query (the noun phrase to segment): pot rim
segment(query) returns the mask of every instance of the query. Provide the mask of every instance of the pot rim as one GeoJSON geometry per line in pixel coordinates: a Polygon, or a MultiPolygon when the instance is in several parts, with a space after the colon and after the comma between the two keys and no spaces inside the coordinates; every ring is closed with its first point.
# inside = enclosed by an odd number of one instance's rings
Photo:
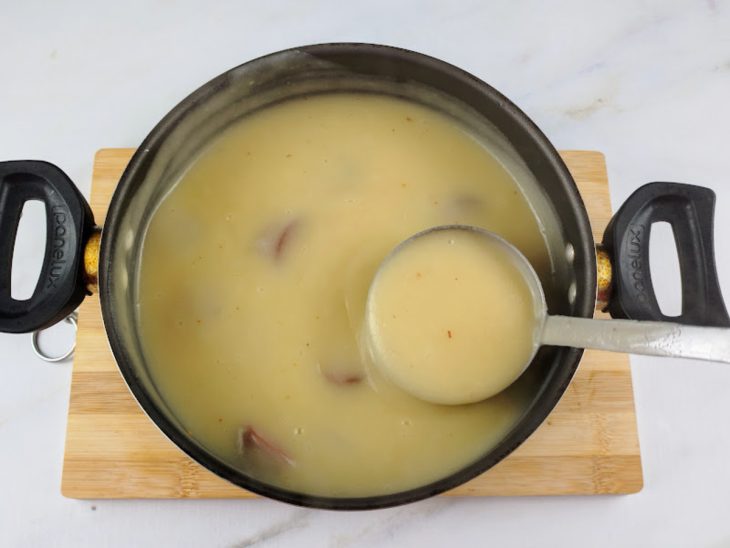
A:
{"type": "Polygon", "coordinates": [[[231,69],[204,84],[180,102],[153,128],[134,154],[123,174],[111,200],[104,227],[99,259],[99,295],[104,326],[116,362],[127,386],[143,410],[164,435],[192,459],[223,479],[257,494],[297,505],[324,509],[355,510],[384,508],[418,501],[447,491],[470,480],[496,465],[526,440],[543,422],[561,398],[578,366],[583,350],[574,348],[561,349],[560,368],[555,373],[559,378],[545,382],[518,423],[496,446],[480,459],[441,479],[409,490],[382,495],[359,497],[337,497],[308,495],[280,488],[248,476],[204,450],[167,418],[137,376],[130,357],[119,334],[119,323],[111,301],[113,240],[129,199],[135,190],[132,183],[144,174],[156,152],[179,121],[202,101],[227,85],[236,72],[244,68],[295,52],[318,56],[353,54],[376,56],[395,62],[405,62],[437,70],[450,79],[459,81],[497,102],[539,149],[548,164],[545,168],[555,172],[571,200],[566,206],[575,210],[578,228],[572,240],[585,247],[587,267],[577,285],[586,289],[583,295],[577,295],[574,316],[592,317],[595,303],[596,273],[594,242],[585,207],[575,182],[555,148],[534,122],[513,103],[490,85],[461,69],[439,59],[402,48],[364,43],[326,43],[287,49],[256,58],[231,69]]]}

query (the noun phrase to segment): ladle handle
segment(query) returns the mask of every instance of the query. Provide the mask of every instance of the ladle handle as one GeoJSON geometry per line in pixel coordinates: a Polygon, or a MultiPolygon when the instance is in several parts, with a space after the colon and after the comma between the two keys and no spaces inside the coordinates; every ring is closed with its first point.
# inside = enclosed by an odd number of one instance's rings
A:
{"type": "Polygon", "coordinates": [[[671,323],[629,320],[604,320],[559,316],[550,316],[546,319],[542,335],[541,344],[547,345],[597,349],[618,352],[669,357],[679,357],[730,363],[730,328],[704,327],[671,323]]]}

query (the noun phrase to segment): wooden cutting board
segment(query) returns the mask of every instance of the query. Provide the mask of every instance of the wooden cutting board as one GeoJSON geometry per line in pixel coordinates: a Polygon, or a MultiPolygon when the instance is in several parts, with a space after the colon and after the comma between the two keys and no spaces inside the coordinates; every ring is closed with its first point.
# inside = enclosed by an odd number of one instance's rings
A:
{"type": "MultiPolygon", "coordinates": [[[[136,403],[123,381],[110,351],[101,320],[99,301],[94,295],[86,299],[80,309],[76,352],[73,370],[64,465],[61,491],[65,496],[75,498],[238,498],[256,496],[217,477],[193,461],[167,440],[136,403]]],[[[630,369],[627,355],[588,351],[561,401],[542,426],[508,458],[481,476],[447,494],[453,495],[538,495],[632,493],[640,490],[643,483],[630,369]]],[[[591,219],[594,236],[599,240],[611,214],[604,157],[600,152],[568,151],[561,153],[580,188],[591,219]]],[[[96,154],[92,182],[91,205],[98,223],[103,223],[112,193],[134,149],[102,149],[96,154]]]]}

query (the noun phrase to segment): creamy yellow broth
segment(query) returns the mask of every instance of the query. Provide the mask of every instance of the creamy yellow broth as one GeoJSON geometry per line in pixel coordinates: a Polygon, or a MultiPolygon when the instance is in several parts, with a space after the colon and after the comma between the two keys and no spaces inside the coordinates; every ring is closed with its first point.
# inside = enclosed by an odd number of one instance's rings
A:
{"type": "Polygon", "coordinates": [[[502,246],[498,240],[486,237],[478,232],[458,228],[430,231],[405,242],[387,259],[379,270],[370,290],[367,307],[366,334],[372,347],[375,364],[381,368],[387,377],[409,393],[428,401],[445,404],[477,402],[497,394],[517,379],[529,362],[535,349],[537,324],[533,294],[510,251],[502,246]]]}
{"type": "Polygon", "coordinates": [[[439,406],[421,401],[396,388],[372,367],[360,341],[368,289],[378,265],[397,243],[430,226],[456,223],[483,226],[515,244],[541,273],[549,264],[545,243],[535,218],[513,178],[475,138],[445,115],[413,103],[380,95],[330,94],[289,101],[261,110],[233,125],[198,157],[154,213],[145,236],[139,279],[139,314],[143,348],[154,382],[185,428],[219,458],[258,478],[284,488],[315,495],[360,496],[383,494],[412,488],[443,477],[473,462],[497,443],[522,413],[523,403],[513,390],[472,406],[439,406]]]}

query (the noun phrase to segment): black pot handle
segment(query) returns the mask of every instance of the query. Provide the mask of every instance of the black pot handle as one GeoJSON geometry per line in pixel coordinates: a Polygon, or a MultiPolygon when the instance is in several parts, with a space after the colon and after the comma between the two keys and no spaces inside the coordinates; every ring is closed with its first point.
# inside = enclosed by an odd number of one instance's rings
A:
{"type": "Polygon", "coordinates": [[[730,320],[723,301],[715,264],[713,241],[714,192],[708,188],[680,183],[654,182],[641,187],[630,196],[612,218],[604,234],[603,243],[613,260],[613,290],[607,309],[614,318],[665,321],[704,326],[730,327],[730,320]],[[682,314],[675,317],[665,316],[660,310],[654,291],[649,268],[649,244],[652,224],[661,221],[669,223],[673,230],[680,266],[682,294],[682,314]]]}
{"type": "Polygon", "coordinates": [[[56,166],[43,161],[9,161],[0,163],[0,332],[17,333],[29,332],[47,327],[64,319],[78,306],[87,293],[83,270],[83,247],[94,227],[93,215],[87,202],[66,174],[56,166]],[[45,255],[39,279],[32,296],[26,300],[16,300],[11,297],[11,272],[14,246],[19,222],[23,206],[27,200],[41,200],[46,208],[47,232],[45,255]]]}

